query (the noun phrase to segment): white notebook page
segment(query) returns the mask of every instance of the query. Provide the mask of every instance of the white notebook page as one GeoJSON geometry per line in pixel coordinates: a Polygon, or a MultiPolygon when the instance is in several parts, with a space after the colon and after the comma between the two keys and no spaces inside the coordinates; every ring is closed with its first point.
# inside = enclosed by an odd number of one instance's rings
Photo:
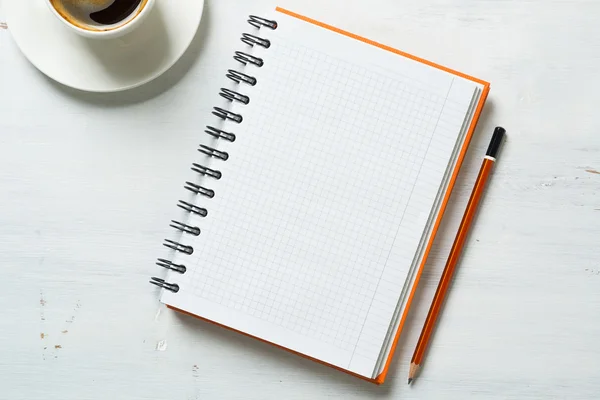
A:
{"type": "Polygon", "coordinates": [[[244,122],[212,124],[236,134],[236,142],[204,141],[230,154],[227,161],[208,159],[199,154],[196,161],[221,171],[222,179],[203,178],[197,181],[216,191],[213,199],[198,197],[197,204],[210,210],[206,218],[193,217],[189,220],[203,230],[198,238],[183,236],[182,241],[195,247],[193,256],[175,255],[174,260],[189,266],[186,275],[170,274],[168,280],[181,286],[179,294],[163,293],[162,301],[233,328],[365,376],[372,375],[417,248],[476,88],[475,84],[433,68],[279,13],[277,31],[255,30],[255,34],[268,37],[273,45],[268,49],[239,48],[264,59],[264,67],[231,67],[257,77],[257,86],[228,85],[251,97],[250,105],[233,104],[227,107],[243,116],[244,122]]]}

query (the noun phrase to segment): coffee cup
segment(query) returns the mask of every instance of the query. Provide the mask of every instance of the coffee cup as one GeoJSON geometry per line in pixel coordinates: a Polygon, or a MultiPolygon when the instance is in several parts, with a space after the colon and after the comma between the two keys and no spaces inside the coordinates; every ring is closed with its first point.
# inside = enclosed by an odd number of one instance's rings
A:
{"type": "MultiPolygon", "coordinates": [[[[88,38],[104,39],[117,38],[133,30],[140,25],[150,12],[156,0],[45,0],[53,14],[69,28],[78,34],[88,38]]],[[[33,0],[20,0],[24,2],[33,0]]]]}

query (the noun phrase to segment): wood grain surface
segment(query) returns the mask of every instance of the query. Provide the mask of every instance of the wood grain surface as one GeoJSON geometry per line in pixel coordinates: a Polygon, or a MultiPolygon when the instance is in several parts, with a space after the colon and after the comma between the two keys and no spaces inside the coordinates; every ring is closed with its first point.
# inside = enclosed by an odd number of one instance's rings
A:
{"type": "Polygon", "coordinates": [[[600,103],[600,30],[598,26],[600,2],[585,0],[420,0],[280,0],[279,5],[490,81],[490,95],[400,343],[388,382],[379,387],[234,333],[174,313],[160,306],[147,277],[158,273],[154,260],[182,190],[181,173],[188,169],[199,135],[208,121],[234,50],[223,45],[246,31],[245,17],[276,5],[269,1],[209,0],[199,33],[184,58],[158,80],[127,93],[96,95],[70,90],[44,77],[21,54],[5,25],[0,1],[0,264],[3,273],[0,294],[0,399],[369,399],[598,399],[600,393],[600,118],[597,108],[600,103]],[[407,366],[491,133],[495,125],[505,126],[508,136],[460,264],[419,379],[410,387],[406,385],[407,366]]]}

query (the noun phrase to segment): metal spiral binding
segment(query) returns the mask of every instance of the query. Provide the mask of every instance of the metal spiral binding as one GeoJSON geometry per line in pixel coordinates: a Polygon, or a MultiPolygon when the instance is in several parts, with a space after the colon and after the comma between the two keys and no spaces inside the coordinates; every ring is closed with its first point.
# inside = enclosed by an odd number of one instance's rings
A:
{"type": "Polygon", "coordinates": [[[220,151],[208,146],[201,144],[199,149],[197,150],[200,152],[208,156],[218,158],[224,161],[228,160],[229,154],[226,152],[220,151]]]}
{"type": "Polygon", "coordinates": [[[188,181],[185,185],[184,188],[190,191],[195,194],[202,195],[207,197],[212,198],[216,195],[215,194],[214,190],[205,188],[205,187],[196,184],[188,181]]]}
{"type": "Polygon", "coordinates": [[[175,293],[179,292],[179,285],[166,282],[162,278],[152,277],[150,281],[150,283],[151,283],[159,287],[166,289],[175,293]]]}
{"type": "Polygon", "coordinates": [[[230,101],[236,101],[246,105],[249,104],[250,100],[248,96],[244,95],[232,90],[224,88],[221,88],[220,96],[230,101]]]}
{"type": "Polygon", "coordinates": [[[192,246],[187,246],[169,239],[165,239],[163,245],[176,251],[190,255],[193,254],[194,250],[192,246]]]}
{"type": "Polygon", "coordinates": [[[158,257],[156,264],[157,265],[161,267],[181,273],[185,273],[187,269],[185,265],[180,264],[176,264],[171,261],[165,259],[159,258],[158,257]]]}
{"type": "Polygon", "coordinates": [[[234,142],[236,138],[235,134],[218,129],[211,126],[207,126],[207,128],[204,132],[218,139],[223,139],[227,140],[231,142],[234,142]]]}
{"type": "Polygon", "coordinates": [[[171,227],[172,227],[182,232],[188,233],[195,236],[199,236],[201,232],[200,228],[192,226],[179,222],[180,221],[171,220],[170,228],[171,227]]]}
{"type": "Polygon", "coordinates": [[[253,64],[261,68],[264,64],[264,60],[263,59],[240,51],[236,51],[235,54],[234,59],[239,62],[245,65],[249,64],[247,63],[253,64]]]}
{"type": "Polygon", "coordinates": [[[251,34],[244,33],[242,36],[241,41],[248,45],[253,47],[255,44],[261,46],[265,48],[269,48],[271,46],[271,42],[267,39],[261,38],[251,34]]]}
{"type": "MultiPolygon", "coordinates": [[[[226,77],[237,84],[243,83],[252,86],[257,85],[257,79],[250,75],[229,68],[226,77]]],[[[233,58],[244,65],[251,65],[257,67],[261,67],[265,64],[263,59],[241,51],[236,51],[233,58]]],[[[220,107],[214,107],[212,114],[224,121],[231,121],[239,124],[243,122],[243,116],[220,107]]],[[[239,92],[221,87],[220,96],[232,102],[237,102],[247,105],[250,101],[250,97],[239,92]]],[[[242,42],[252,47],[259,46],[268,49],[271,45],[271,41],[249,33],[244,33],[241,38],[242,42]]],[[[229,142],[234,142],[236,138],[235,134],[208,125],[204,132],[217,139],[222,139],[229,142]]],[[[189,213],[203,218],[208,216],[208,210],[180,199],[177,206],[189,213]]],[[[190,255],[194,252],[193,247],[170,239],[165,239],[163,246],[183,254],[190,255]]],[[[185,183],[184,188],[195,194],[211,198],[215,196],[215,191],[189,181],[185,183]]],[[[183,233],[198,236],[201,232],[201,228],[171,219],[171,227],[183,233]]],[[[229,153],[201,144],[198,151],[209,157],[227,161],[229,157],[229,153]]],[[[222,172],[194,162],[191,169],[196,173],[216,179],[221,179],[222,172]]],[[[265,27],[272,29],[277,29],[277,22],[253,15],[249,16],[248,23],[258,29],[265,27]]],[[[173,263],[172,261],[162,258],[158,258],[156,264],[161,267],[184,275],[187,269],[185,265],[173,263]]],[[[163,279],[156,277],[151,277],[150,283],[169,291],[176,293],[180,290],[179,285],[167,282],[163,279]]]]}
{"type": "Polygon", "coordinates": [[[255,86],[257,82],[256,78],[234,70],[229,69],[227,74],[226,77],[230,79],[239,84],[239,83],[243,82],[248,84],[252,86],[255,86]]]}
{"type": "Polygon", "coordinates": [[[185,201],[180,200],[177,206],[182,209],[190,213],[197,215],[201,217],[205,217],[209,214],[208,213],[207,209],[191,204],[185,201]]]}
{"type": "Polygon", "coordinates": [[[210,176],[217,180],[221,179],[222,175],[222,173],[221,172],[204,166],[193,162],[191,170],[202,175],[210,176]]]}
{"type": "Polygon", "coordinates": [[[237,114],[219,107],[214,107],[213,110],[212,114],[218,117],[223,120],[230,120],[239,124],[243,121],[243,117],[239,114],[237,114]]]}
{"type": "Polygon", "coordinates": [[[248,23],[259,29],[263,26],[268,27],[274,30],[278,26],[276,21],[268,20],[259,16],[251,15],[249,18],[248,23]]]}

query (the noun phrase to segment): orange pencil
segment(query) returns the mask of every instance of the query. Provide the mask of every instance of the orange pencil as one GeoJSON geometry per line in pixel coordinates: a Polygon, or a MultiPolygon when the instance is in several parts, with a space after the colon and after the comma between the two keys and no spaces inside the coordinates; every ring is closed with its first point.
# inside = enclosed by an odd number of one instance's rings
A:
{"type": "Polygon", "coordinates": [[[471,224],[475,215],[493,166],[496,160],[496,156],[505,135],[505,129],[501,127],[496,127],[482,164],[463,217],[458,229],[458,231],[433,299],[411,361],[408,378],[408,385],[414,380],[422,362],[424,355],[427,346],[446,294],[466,239],[471,224]]]}

